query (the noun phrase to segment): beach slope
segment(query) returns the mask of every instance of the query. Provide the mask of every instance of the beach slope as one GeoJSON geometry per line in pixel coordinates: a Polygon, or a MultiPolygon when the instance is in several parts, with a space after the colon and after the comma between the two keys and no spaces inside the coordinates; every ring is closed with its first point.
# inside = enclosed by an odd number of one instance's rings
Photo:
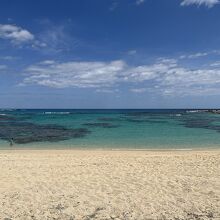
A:
{"type": "Polygon", "coordinates": [[[220,219],[220,151],[215,150],[211,151],[133,151],[69,150],[1,150],[0,155],[0,219],[38,219],[109,219],[128,219],[149,220],[164,219],[182,220],[220,219]]]}

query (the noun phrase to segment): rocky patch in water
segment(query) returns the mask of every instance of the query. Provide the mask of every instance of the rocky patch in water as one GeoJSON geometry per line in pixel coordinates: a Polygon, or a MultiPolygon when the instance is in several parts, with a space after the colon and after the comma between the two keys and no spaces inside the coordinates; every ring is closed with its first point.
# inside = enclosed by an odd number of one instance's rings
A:
{"type": "Polygon", "coordinates": [[[98,118],[99,121],[118,121],[121,119],[117,118],[103,117],[102,118],[98,118]]]}
{"type": "Polygon", "coordinates": [[[115,125],[110,123],[99,123],[93,122],[95,123],[85,123],[82,125],[87,126],[94,127],[109,128],[115,128],[119,127],[119,125],[115,125]]]}
{"type": "Polygon", "coordinates": [[[0,122],[5,121],[11,121],[16,119],[14,117],[3,114],[0,114],[0,122]]]}
{"type": "Polygon", "coordinates": [[[10,141],[12,138],[14,143],[19,144],[24,144],[36,142],[46,142],[44,141],[53,142],[62,141],[74,138],[80,138],[84,137],[91,132],[87,129],[83,128],[73,129],[69,129],[62,126],[56,125],[49,125],[51,124],[44,125],[40,125],[32,123],[16,121],[12,121],[6,122],[4,121],[0,123],[0,139],[10,141]]]}
{"type": "Polygon", "coordinates": [[[153,123],[158,124],[167,123],[167,121],[163,119],[167,119],[164,117],[160,116],[148,115],[150,114],[146,115],[141,114],[139,115],[125,115],[120,117],[121,119],[121,120],[129,122],[140,123],[146,123],[155,124],[153,123]]]}
{"type": "Polygon", "coordinates": [[[143,119],[134,118],[130,118],[130,119],[125,120],[129,122],[142,123],[157,124],[163,124],[168,122],[161,120],[157,120],[143,119]]]}
{"type": "Polygon", "coordinates": [[[218,132],[220,132],[220,125],[213,124],[216,122],[220,122],[216,119],[218,118],[209,117],[205,117],[205,114],[204,117],[184,117],[179,120],[184,127],[191,128],[198,128],[214,130],[218,132]]]}

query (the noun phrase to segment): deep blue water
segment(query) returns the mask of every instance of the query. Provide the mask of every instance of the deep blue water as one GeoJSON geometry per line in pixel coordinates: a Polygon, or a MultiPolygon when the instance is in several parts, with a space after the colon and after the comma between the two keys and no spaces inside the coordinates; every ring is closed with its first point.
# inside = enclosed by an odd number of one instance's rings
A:
{"type": "Polygon", "coordinates": [[[29,147],[46,148],[80,148],[141,148],[150,149],[179,148],[183,149],[200,148],[218,148],[220,145],[220,115],[216,114],[186,109],[169,109],[163,110],[159,109],[137,110],[128,109],[114,110],[91,110],[79,109],[75,110],[65,109],[35,109],[11,110],[2,109],[0,112],[0,148],[10,147],[11,142],[15,148],[29,147]]]}

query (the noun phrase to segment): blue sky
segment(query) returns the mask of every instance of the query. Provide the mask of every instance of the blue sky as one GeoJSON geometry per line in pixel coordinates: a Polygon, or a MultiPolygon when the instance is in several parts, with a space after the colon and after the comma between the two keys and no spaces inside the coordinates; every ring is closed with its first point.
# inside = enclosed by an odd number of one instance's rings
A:
{"type": "Polygon", "coordinates": [[[0,108],[209,108],[220,108],[220,0],[81,0],[43,0],[34,1],[26,0],[1,0],[0,5],[0,108]]]}

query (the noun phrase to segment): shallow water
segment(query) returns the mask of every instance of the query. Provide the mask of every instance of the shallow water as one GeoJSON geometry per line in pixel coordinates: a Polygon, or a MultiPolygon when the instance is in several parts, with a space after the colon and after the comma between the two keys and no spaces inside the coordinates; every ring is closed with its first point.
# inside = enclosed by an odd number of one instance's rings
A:
{"type": "Polygon", "coordinates": [[[13,137],[14,147],[23,148],[51,148],[120,148],[153,149],[170,149],[209,148],[216,148],[220,147],[220,115],[210,113],[185,110],[55,110],[6,110],[2,109],[0,113],[0,148],[10,147],[10,141],[13,137]]]}

